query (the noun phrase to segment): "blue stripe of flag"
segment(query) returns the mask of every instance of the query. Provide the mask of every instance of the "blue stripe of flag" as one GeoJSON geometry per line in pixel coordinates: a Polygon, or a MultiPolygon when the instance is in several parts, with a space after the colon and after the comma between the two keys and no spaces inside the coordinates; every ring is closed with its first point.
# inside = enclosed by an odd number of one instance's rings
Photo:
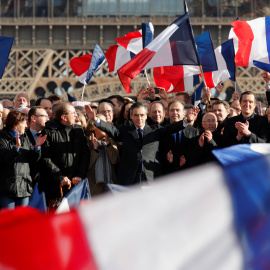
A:
{"type": "Polygon", "coordinates": [[[196,37],[195,36],[195,40],[197,47],[198,53],[203,70],[203,72],[211,72],[217,70],[218,70],[216,59],[213,46],[212,40],[209,31],[207,31],[203,33],[196,37]]]}
{"type": "Polygon", "coordinates": [[[143,48],[145,48],[148,44],[152,42],[153,38],[153,34],[154,35],[150,25],[150,23],[142,23],[142,34],[143,44],[143,48]]]}
{"type": "Polygon", "coordinates": [[[94,49],[90,65],[87,73],[86,80],[86,84],[88,84],[93,75],[93,74],[101,65],[105,59],[105,57],[104,53],[101,48],[100,48],[98,44],[96,44],[94,49]]]}
{"type": "Polygon", "coordinates": [[[173,61],[173,65],[192,65],[196,66],[200,65],[200,62],[196,47],[192,29],[188,13],[173,21],[175,22],[172,23],[178,25],[178,29],[173,33],[169,39],[170,42],[173,61]]]}
{"type": "Polygon", "coordinates": [[[234,48],[233,39],[231,39],[225,42],[221,45],[221,53],[225,61],[226,61],[227,69],[228,70],[230,75],[230,79],[233,81],[235,81],[235,60],[234,62],[235,55],[234,48]]]}
{"type": "Polygon", "coordinates": [[[266,38],[267,49],[269,61],[270,64],[270,17],[265,17],[265,22],[266,38]]]}
{"type": "Polygon", "coordinates": [[[4,72],[9,56],[10,52],[14,39],[13,37],[8,37],[0,36],[0,80],[2,77],[4,72]]]}

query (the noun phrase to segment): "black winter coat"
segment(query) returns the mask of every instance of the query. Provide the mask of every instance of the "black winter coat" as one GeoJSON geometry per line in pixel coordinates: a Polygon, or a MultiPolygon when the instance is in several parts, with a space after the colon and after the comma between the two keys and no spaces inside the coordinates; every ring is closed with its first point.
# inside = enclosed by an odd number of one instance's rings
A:
{"type": "MultiPolygon", "coordinates": [[[[60,190],[59,186],[64,177],[68,177],[70,180],[76,176],[85,179],[90,160],[90,152],[87,145],[87,140],[82,127],[78,125],[66,126],[53,119],[46,124],[46,128],[41,132],[47,135],[47,138],[45,142],[42,146],[42,156],[40,178],[40,189],[45,191],[47,199],[54,199],[60,197],[60,190]]],[[[64,195],[68,192],[67,185],[63,187],[64,195]]]]}
{"type": "Polygon", "coordinates": [[[0,195],[0,196],[13,197],[28,197],[32,194],[33,190],[32,183],[32,179],[30,175],[30,164],[34,164],[39,159],[40,155],[40,151],[36,152],[33,145],[31,144],[27,135],[25,134],[20,137],[21,141],[21,146],[18,152],[15,148],[16,139],[9,129],[5,128],[0,132],[0,195]]]}

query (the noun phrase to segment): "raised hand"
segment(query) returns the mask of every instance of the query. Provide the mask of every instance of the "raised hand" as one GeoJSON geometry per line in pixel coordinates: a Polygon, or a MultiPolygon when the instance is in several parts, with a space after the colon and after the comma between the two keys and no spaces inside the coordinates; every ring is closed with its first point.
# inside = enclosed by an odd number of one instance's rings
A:
{"type": "Polygon", "coordinates": [[[166,88],[159,88],[159,95],[163,100],[167,101],[168,99],[168,95],[165,89],[166,88]]]}
{"type": "Polygon", "coordinates": [[[93,148],[97,150],[99,145],[96,138],[92,132],[91,137],[91,141],[93,148]]]}
{"type": "Polygon", "coordinates": [[[85,105],[86,115],[87,113],[88,118],[94,121],[97,121],[97,119],[96,115],[95,110],[94,110],[89,106],[91,105],[85,105]]]}
{"type": "Polygon", "coordinates": [[[148,98],[148,88],[147,88],[143,90],[141,89],[139,90],[137,94],[137,101],[145,99],[147,96],[148,98]]]}
{"type": "Polygon", "coordinates": [[[212,140],[213,136],[212,137],[212,132],[208,130],[205,130],[204,135],[204,136],[207,140],[208,143],[212,140]]]}
{"type": "Polygon", "coordinates": [[[267,84],[270,83],[270,73],[266,72],[268,71],[263,71],[263,78],[264,80],[267,84]]]}
{"type": "Polygon", "coordinates": [[[39,136],[36,140],[36,148],[37,148],[42,145],[45,141],[47,137],[47,135],[41,136],[43,135],[39,135],[39,136]]]}
{"type": "Polygon", "coordinates": [[[16,137],[16,147],[18,150],[21,146],[21,140],[20,142],[19,132],[17,132],[16,137]]]}
{"type": "Polygon", "coordinates": [[[232,99],[235,100],[239,100],[239,95],[237,91],[235,91],[232,96],[232,99]]]}
{"type": "Polygon", "coordinates": [[[216,89],[216,93],[219,97],[220,94],[223,90],[224,86],[222,85],[222,81],[221,81],[217,84],[216,89]]]}
{"type": "Polygon", "coordinates": [[[204,134],[203,132],[199,138],[198,143],[201,148],[204,146],[204,134]]]}

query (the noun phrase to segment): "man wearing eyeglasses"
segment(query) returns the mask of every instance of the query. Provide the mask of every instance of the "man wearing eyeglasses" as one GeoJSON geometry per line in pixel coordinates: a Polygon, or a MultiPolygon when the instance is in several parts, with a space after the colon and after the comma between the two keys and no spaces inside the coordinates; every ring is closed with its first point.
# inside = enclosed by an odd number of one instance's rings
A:
{"type": "Polygon", "coordinates": [[[208,162],[215,159],[212,153],[212,150],[217,149],[222,147],[222,141],[223,135],[220,134],[217,130],[218,125],[218,121],[216,116],[213,112],[208,112],[203,116],[202,121],[202,129],[203,127],[202,133],[198,136],[194,138],[194,143],[190,144],[190,148],[189,151],[194,154],[192,155],[194,159],[198,160],[194,163],[200,164],[208,162]]]}
{"type": "MultiPolygon", "coordinates": [[[[49,118],[45,110],[40,106],[34,106],[29,110],[28,115],[28,124],[29,128],[27,129],[25,133],[26,133],[32,145],[35,146],[35,142],[38,137],[41,136],[41,131],[45,128],[45,124],[49,119],[49,118]]],[[[38,179],[40,168],[40,161],[38,161],[38,162],[34,164],[30,164],[30,172],[31,176],[34,181],[37,181],[38,179]]]]}
{"type": "Polygon", "coordinates": [[[42,166],[40,175],[41,179],[41,189],[45,191],[47,202],[50,208],[57,207],[57,203],[61,197],[60,190],[60,185],[62,186],[64,195],[69,191],[68,188],[70,185],[75,186],[85,178],[90,160],[90,154],[88,149],[86,137],[82,127],[74,123],[77,116],[75,109],[71,103],[65,102],[57,104],[54,116],[54,119],[46,123],[46,126],[42,133],[47,134],[47,139],[42,148],[42,166]]]}

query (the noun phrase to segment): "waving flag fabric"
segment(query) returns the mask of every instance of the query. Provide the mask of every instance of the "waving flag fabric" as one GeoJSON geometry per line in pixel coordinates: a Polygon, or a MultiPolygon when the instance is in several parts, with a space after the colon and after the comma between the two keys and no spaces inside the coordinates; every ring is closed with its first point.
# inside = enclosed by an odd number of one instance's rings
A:
{"type": "Polygon", "coordinates": [[[92,55],[89,55],[87,54],[80,57],[76,57],[70,60],[70,67],[75,74],[79,77],[79,81],[84,84],[91,61],[92,57],[92,55]]]}
{"type": "MultiPolygon", "coordinates": [[[[199,80],[197,75],[201,73],[199,66],[191,66],[185,65],[183,66],[175,66],[159,67],[155,68],[153,73],[155,82],[157,86],[165,88],[169,92],[179,92],[184,91],[193,90],[195,85],[199,84],[199,80]]],[[[215,55],[213,47],[212,41],[209,30],[200,35],[195,38],[198,53],[200,60],[201,65],[204,72],[214,71],[218,69],[215,55]]]]}
{"type": "Polygon", "coordinates": [[[57,215],[45,215],[23,206],[13,211],[0,211],[0,233],[1,245],[5,247],[0,254],[0,264],[2,269],[52,269],[51,264],[56,269],[122,270],[147,270],[151,269],[160,270],[189,269],[214,270],[268,269],[270,262],[269,208],[270,194],[270,146],[266,144],[240,145],[213,151],[223,165],[211,163],[167,176],[145,189],[138,188],[113,196],[106,196],[81,205],[79,210],[57,215]],[[24,242],[24,249],[20,247],[24,242]]]}
{"type": "Polygon", "coordinates": [[[139,31],[131,32],[130,32],[124,36],[116,38],[115,39],[117,43],[123,47],[128,51],[132,52],[132,53],[136,54],[143,49],[142,34],[142,30],[137,30],[139,31]]]}
{"type": "Polygon", "coordinates": [[[0,79],[2,78],[5,68],[6,67],[10,52],[13,44],[14,38],[12,37],[8,37],[0,36],[0,79]]]}
{"type": "MultiPolygon", "coordinates": [[[[152,42],[154,35],[154,28],[151,22],[147,23],[142,23],[142,34],[143,44],[143,48],[144,48],[149,44],[152,42]]],[[[137,54],[139,52],[138,50],[137,54]]]]}
{"type": "Polygon", "coordinates": [[[190,70],[185,66],[169,66],[165,67],[158,67],[153,69],[153,74],[156,86],[159,87],[165,88],[166,91],[171,93],[174,92],[179,92],[193,90],[195,85],[199,84],[199,76],[197,75],[191,76],[187,76],[184,74],[189,74],[190,70]]]}
{"type": "Polygon", "coordinates": [[[204,73],[206,83],[207,87],[212,88],[216,86],[220,81],[224,82],[229,79],[230,79],[235,82],[235,63],[234,59],[235,55],[234,50],[233,41],[234,40],[230,39],[215,49],[215,54],[217,62],[218,68],[218,70],[216,71],[204,73]]]}
{"type": "Polygon", "coordinates": [[[109,68],[109,72],[116,71],[122,67],[122,66],[128,62],[138,53],[142,50],[144,46],[149,44],[152,40],[154,31],[152,23],[142,23],[142,30],[137,31],[133,32],[130,32],[124,36],[115,39],[119,45],[114,45],[109,47],[109,48],[105,54],[108,64],[109,68]]]}
{"type": "Polygon", "coordinates": [[[254,66],[255,66],[265,71],[270,72],[270,64],[259,62],[261,61],[256,61],[254,60],[253,62],[254,66]]]}
{"type": "Polygon", "coordinates": [[[97,43],[94,48],[93,54],[91,60],[89,68],[86,76],[85,83],[88,84],[94,73],[104,62],[105,60],[105,56],[103,52],[103,51],[97,43]]]}
{"type": "Polygon", "coordinates": [[[176,20],[160,34],[145,48],[122,67],[118,70],[118,74],[124,88],[129,93],[131,92],[130,83],[131,79],[135,78],[139,74],[141,70],[162,66],[185,65],[189,65],[198,66],[200,63],[196,48],[191,25],[189,19],[189,14],[187,13],[176,20]]]}
{"type": "Polygon", "coordinates": [[[262,17],[254,20],[249,21],[245,21],[237,20],[231,23],[232,27],[229,35],[229,39],[233,38],[234,42],[235,56],[235,60],[236,66],[242,66],[244,67],[253,66],[253,60],[264,62],[269,64],[270,46],[270,17],[262,17]]]}

